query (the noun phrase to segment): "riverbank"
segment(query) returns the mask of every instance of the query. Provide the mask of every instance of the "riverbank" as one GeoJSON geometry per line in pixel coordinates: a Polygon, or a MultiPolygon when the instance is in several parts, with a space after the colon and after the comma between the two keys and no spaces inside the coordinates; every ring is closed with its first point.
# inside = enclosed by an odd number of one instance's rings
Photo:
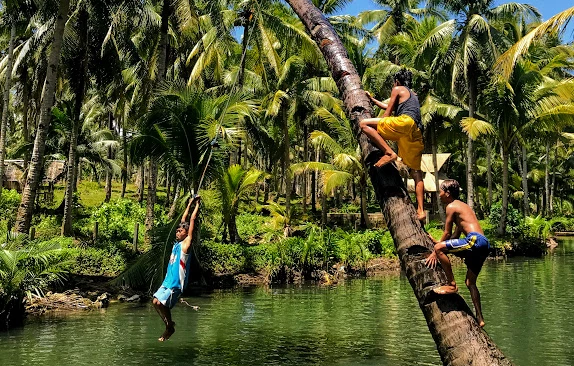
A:
{"type": "MultiPolygon", "coordinates": [[[[164,326],[149,302],[140,304],[112,303],[107,309],[82,312],[70,312],[31,318],[23,328],[16,328],[2,334],[0,353],[11,356],[1,360],[3,366],[16,366],[36,364],[54,366],[63,364],[84,365],[88,359],[92,365],[136,365],[156,363],[181,363],[184,358],[187,365],[260,365],[307,366],[316,365],[353,366],[441,364],[435,345],[407,279],[395,274],[375,276],[364,279],[351,278],[334,286],[274,284],[270,286],[251,286],[230,289],[193,291],[183,297],[189,304],[200,307],[197,311],[182,304],[175,305],[173,313],[177,331],[167,344],[156,341],[164,326]]],[[[541,258],[517,257],[506,260],[487,260],[479,279],[479,286],[488,333],[514,364],[524,366],[551,365],[568,365],[571,358],[570,338],[574,323],[570,295],[574,289],[574,241],[560,241],[556,251],[541,258]],[[539,337],[532,337],[534,327],[539,337]]],[[[465,265],[455,265],[455,278],[464,278],[465,265]]],[[[459,292],[472,308],[468,291],[463,285],[459,292]]]]}

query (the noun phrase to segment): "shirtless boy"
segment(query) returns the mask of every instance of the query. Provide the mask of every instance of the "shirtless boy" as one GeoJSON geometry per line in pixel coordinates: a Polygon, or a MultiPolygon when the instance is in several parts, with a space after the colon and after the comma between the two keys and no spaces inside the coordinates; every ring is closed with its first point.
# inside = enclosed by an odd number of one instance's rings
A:
{"type": "Polygon", "coordinates": [[[381,167],[396,160],[400,157],[409,170],[415,182],[415,190],[417,201],[417,218],[422,221],[427,217],[423,207],[424,199],[424,186],[421,165],[422,152],[424,148],[422,133],[423,128],[418,97],[410,88],[412,79],[412,73],[404,68],[394,75],[394,82],[389,103],[383,103],[375,99],[367,92],[368,96],[374,104],[385,110],[383,118],[371,118],[363,119],[360,123],[361,129],[369,138],[384,154],[374,166],[381,167]],[[398,156],[390,147],[384,139],[398,142],[398,156]],[[391,116],[394,111],[396,116],[391,116]]]}
{"type": "Polygon", "coordinates": [[[196,195],[189,203],[178,227],[175,234],[176,238],[168,264],[166,276],[160,288],[154,293],[153,304],[154,307],[166,325],[166,329],[162,335],[158,340],[163,342],[168,339],[175,331],[175,324],[172,320],[170,309],[174,307],[186,285],[189,274],[190,263],[189,256],[189,252],[191,248],[194,223],[198,213],[200,197],[196,195]],[[197,203],[188,223],[187,218],[192,203],[197,203]]]}
{"type": "Polygon", "coordinates": [[[435,243],[434,250],[426,260],[426,265],[434,269],[438,260],[446,273],[448,285],[438,287],[433,290],[439,294],[450,294],[458,291],[452,270],[451,264],[446,253],[450,253],[464,258],[467,266],[466,284],[470,292],[475,309],[478,322],[482,328],[485,324],[481,308],[480,294],[476,285],[477,277],[489,252],[489,243],[480,226],[474,211],[465,203],[459,200],[460,187],[458,181],[449,179],[444,181],[440,187],[440,199],[446,207],[446,220],[444,232],[439,242],[430,236],[435,243]],[[451,236],[453,224],[456,224],[455,234],[451,236]],[[461,232],[467,237],[459,239],[461,232]]]}

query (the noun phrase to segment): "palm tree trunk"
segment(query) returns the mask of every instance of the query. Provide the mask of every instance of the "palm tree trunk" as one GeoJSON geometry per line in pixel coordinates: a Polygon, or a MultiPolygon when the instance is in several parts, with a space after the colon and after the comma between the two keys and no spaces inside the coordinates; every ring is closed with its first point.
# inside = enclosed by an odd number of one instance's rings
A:
{"type": "MultiPolygon", "coordinates": [[[[30,141],[30,134],[28,126],[28,117],[30,113],[29,109],[30,107],[30,89],[28,84],[29,80],[28,75],[28,71],[24,70],[22,74],[22,78],[21,82],[23,86],[23,107],[22,130],[23,139],[25,144],[28,144],[30,141]]],[[[29,153],[25,151],[24,156],[24,161],[23,168],[27,169],[28,164],[29,160],[29,153]]]]}
{"type": "Polygon", "coordinates": [[[242,48],[242,54],[240,62],[240,66],[238,78],[238,82],[240,89],[243,87],[244,81],[244,77],[246,57],[246,52],[248,45],[248,39],[249,33],[248,35],[250,19],[252,13],[249,11],[245,11],[243,15],[244,19],[243,29],[242,48]]]}
{"type": "Polygon", "coordinates": [[[487,211],[489,214],[492,204],[493,198],[492,165],[492,148],[491,141],[490,139],[486,139],[487,159],[487,174],[488,196],[488,207],[487,211]]]}
{"type": "Polygon", "coordinates": [[[150,157],[149,164],[149,178],[147,198],[146,207],[146,212],[145,225],[146,231],[144,240],[146,244],[151,244],[151,230],[153,229],[154,213],[154,208],[156,200],[157,177],[158,173],[158,164],[155,157],[150,157]]]}
{"type": "Polygon", "coordinates": [[[558,140],[555,145],[555,153],[554,157],[552,161],[552,171],[551,173],[552,175],[550,187],[549,206],[548,204],[550,216],[551,215],[553,215],[554,209],[553,202],[555,191],[555,186],[556,176],[555,171],[556,165],[556,161],[558,154],[558,148],[557,146],[558,140]]]}
{"type": "Polygon", "coordinates": [[[529,196],[527,176],[528,172],[527,159],[527,153],[525,144],[522,144],[521,148],[522,152],[522,186],[524,195],[523,196],[524,212],[524,216],[529,216],[530,214],[529,200],[529,196]]]}
{"type": "Polygon", "coordinates": [[[58,15],[56,22],[45,81],[42,93],[42,101],[39,121],[29,170],[26,181],[26,186],[23,192],[21,203],[19,207],[15,226],[17,231],[21,233],[28,233],[33,213],[37,189],[42,175],[43,160],[47,134],[51,120],[51,109],[54,103],[57,74],[65,25],[68,16],[69,4],[70,0],[60,0],[58,15]]]}
{"type": "Polygon", "coordinates": [[[436,194],[437,209],[439,213],[441,221],[444,223],[446,219],[445,211],[441,204],[440,195],[440,188],[438,172],[438,165],[437,158],[438,150],[437,152],[436,133],[436,127],[433,123],[433,127],[431,129],[431,141],[432,155],[434,171],[436,194]]]}
{"type": "Polygon", "coordinates": [[[502,168],[503,172],[502,191],[502,204],[501,215],[498,228],[497,230],[499,235],[505,235],[506,231],[508,204],[509,188],[508,166],[509,160],[509,147],[503,146],[502,149],[502,168]]]}
{"type": "MultiPolygon", "coordinates": [[[[149,164],[150,173],[148,185],[148,190],[145,225],[146,229],[144,242],[149,244],[151,240],[151,230],[153,229],[154,213],[154,208],[157,197],[156,198],[157,183],[158,163],[155,157],[150,157],[149,164]]],[[[158,68],[156,81],[156,85],[162,81],[166,72],[167,46],[167,40],[169,24],[170,9],[169,5],[171,0],[163,0],[162,14],[158,52],[159,52],[158,63],[158,68]]]]}
{"type": "Polygon", "coordinates": [[[550,187],[549,166],[550,142],[549,139],[546,143],[545,167],[545,199],[544,212],[546,216],[550,215],[549,205],[550,199],[550,187]]]}
{"type": "Polygon", "coordinates": [[[369,221],[367,209],[367,200],[366,193],[367,189],[366,176],[365,172],[362,172],[360,177],[359,184],[359,191],[361,206],[361,227],[365,228],[369,228],[369,221]]]}
{"type": "Polygon", "coordinates": [[[127,119],[123,118],[122,139],[123,158],[122,177],[122,183],[121,198],[124,198],[125,196],[127,186],[128,176],[128,154],[127,147],[126,124],[126,120],[127,119]]]}
{"type": "Polygon", "coordinates": [[[76,172],[76,153],[78,133],[79,127],[81,123],[80,120],[81,110],[85,92],[85,83],[87,67],[88,12],[83,9],[78,16],[79,32],[80,39],[79,44],[82,50],[81,64],[79,68],[79,72],[75,95],[74,115],[72,121],[72,126],[70,136],[70,143],[67,172],[66,187],[64,206],[64,215],[62,221],[61,236],[71,236],[73,233],[72,227],[73,221],[72,213],[73,207],[73,200],[76,172]]]}
{"type": "Polygon", "coordinates": [[[282,108],[283,130],[284,140],[284,164],[285,186],[285,201],[286,199],[285,207],[285,211],[287,216],[289,216],[290,208],[291,184],[290,161],[290,155],[289,134],[288,121],[287,106],[283,105],[282,108]]]}
{"type": "Polygon", "coordinates": [[[174,195],[173,199],[168,215],[168,217],[170,220],[174,218],[176,213],[178,198],[179,200],[180,189],[179,182],[176,181],[174,184],[174,195]]]}
{"type": "MultiPolygon", "coordinates": [[[[113,171],[111,167],[108,167],[106,171],[105,199],[104,202],[110,202],[112,191],[112,183],[113,171]]],[[[108,116],[109,130],[112,131],[114,130],[112,114],[111,111],[108,116]]],[[[107,157],[109,160],[113,159],[113,151],[111,146],[108,147],[107,157]]]]}
{"type": "Polygon", "coordinates": [[[170,175],[168,171],[166,171],[166,194],[165,207],[168,207],[170,203],[171,193],[171,182],[172,180],[170,175]]]}
{"type": "Polygon", "coordinates": [[[5,169],[4,164],[6,149],[5,150],[6,140],[6,132],[8,119],[11,82],[11,77],[13,65],[13,60],[14,40],[16,36],[16,25],[13,20],[11,27],[11,31],[9,43],[9,47],[5,81],[3,97],[3,104],[0,129],[0,198],[2,194],[4,175],[4,171],[5,169]]]}
{"type": "MultiPolygon", "coordinates": [[[[303,214],[307,214],[307,185],[308,175],[306,170],[304,170],[302,178],[302,189],[301,193],[302,197],[302,208],[303,214]]],[[[304,139],[303,144],[304,150],[303,152],[304,156],[303,161],[308,161],[308,137],[307,139],[308,132],[308,128],[307,124],[303,124],[303,137],[304,139]]]]}
{"type": "Polygon", "coordinates": [[[139,176],[138,193],[138,201],[140,204],[142,203],[144,198],[145,182],[145,162],[142,161],[141,165],[139,169],[139,173],[140,177],[139,176]]]}
{"type": "MultiPolygon", "coordinates": [[[[317,204],[317,192],[318,194],[317,184],[318,170],[315,169],[312,173],[311,180],[311,210],[314,214],[316,212],[317,204]]],[[[318,161],[319,163],[319,150],[317,149],[315,153],[317,163],[318,161]]]]}
{"type": "Polygon", "coordinates": [[[359,121],[372,116],[372,107],[361,85],[361,80],[335,31],[319,10],[308,0],[287,0],[298,15],[324,55],[332,76],[337,84],[353,127],[359,139],[363,156],[369,169],[369,173],[389,229],[394,241],[403,268],[415,293],[437,346],[440,355],[445,365],[511,365],[509,361],[480,327],[465,302],[459,295],[433,296],[432,284],[445,283],[446,277],[442,269],[430,270],[424,263],[424,258],[430,253],[433,244],[423,230],[416,217],[415,209],[395,167],[391,163],[378,170],[372,166],[380,157],[380,151],[374,150],[364,134],[360,134],[359,121]]]}
{"type": "MultiPolygon", "coordinates": [[[[466,168],[467,182],[467,203],[472,210],[474,206],[474,162],[473,139],[469,135],[467,139],[467,164],[466,168]]],[[[476,82],[473,76],[468,77],[469,101],[469,117],[474,119],[476,100],[476,82]]],[[[469,65],[469,69],[471,68],[469,65]]]]}

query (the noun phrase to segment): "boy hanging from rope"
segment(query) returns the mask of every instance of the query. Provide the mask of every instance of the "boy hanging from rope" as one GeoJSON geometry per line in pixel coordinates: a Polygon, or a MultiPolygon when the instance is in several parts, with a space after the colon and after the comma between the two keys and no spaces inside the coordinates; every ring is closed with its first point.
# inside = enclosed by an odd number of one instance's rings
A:
{"type": "Polygon", "coordinates": [[[175,322],[172,321],[170,309],[174,307],[186,285],[189,274],[190,263],[189,252],[191,248],[194,223],[197,216],[200,204],[200,197],[197,195],[190,200],[179,224],[175,234],[176,240],[173,246],[165,278],[160,288],[154,293],[153,304],[154,307],[166,325],[166,329],[158,340],[163,341],[167,340],[175,331],[175,322]],[[197,203],[188,222],[187,219],[192,203],[197,203]]]}
{"type": "Polygon", "coordinates": [[[423,207],[424,199],[424,186],[421,165],[422,152],[424,148],[422,133],[423,128],[418,97],[411,89],[412,73],[405,68],[395,74],[394,81],[389,104],[383,103],[373,97],[367,92],[368,96],[374,104],[385,110],[383,118],[371,118],[363,119],[360,123],[361,129],[384,154],[374,167],[381,167],[398,159],[402,159],[403,163],[408,167],[411,175],[415,182],[415,190],[417,202],[417,220],[425,221],[426,215],[423,207]],[[398,156],[390,147],[385,140],[396,141],[398,146],[398,156]],[[391,116],[394,111],[396,116],[391,116]]]}
{"type": "Polygon", "coordinates": [[[427,267],[434,268],[439,261],[447,277],[448,284],[432,290],[438,294],[455,294],[458,290],[454,277],[450,261],[446,253],[451,253],[464,259],[467,266],[466,284],[470,292],[475,309],[477,320],[482,328],[485,324],[481,307],[480,294],[476,285],[476,281],[485,260],[489,253],[489,241],[484,235],[483,231],[473,210],[465,203],[459,200],[460,185],[456,180],[449,179],[441,183],[439,196],[441,201],[446,207],[446,219],[444,232],[439,242],[429,235],[435,244],[434,250],[426,259],[427,267]],[[456,224],[455,234],[451,236],[453,224],[456,224]],[[458,239],[462,233],[467,237],[458,239]]]}

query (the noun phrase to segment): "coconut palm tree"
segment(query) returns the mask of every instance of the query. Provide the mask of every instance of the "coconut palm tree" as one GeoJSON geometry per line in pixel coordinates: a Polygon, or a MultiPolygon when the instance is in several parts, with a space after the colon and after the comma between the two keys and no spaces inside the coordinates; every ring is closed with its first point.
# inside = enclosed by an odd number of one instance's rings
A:
{"type": "Polygon", "coordinates": [[[66,261],[66,254],[61,248],[60,244],[55,241],[51,241],[36,243],[32,242],[24,244],[20,241],[12,241],[2,245],[0,252],[0,329],[7,329],[22,324],[25,314],[25,298],[35,294],[40,295],[47,285],[55,281],[63,279],[66,267],[70,263],[66,261]]]}
{"type": "Polygon", "coordinates": [[[31,158],[31,162],[26,181],[26,185],[22,195],[22,201],[19,208],[16,220],[16,228],[19,233],[27,233],[29,229],[35,202],[37,188],[40,180],[45,146],[45,138],[50,124],[51,116],[50,111],[54,103],[57,74],[64,32],[65,24],[68,17],[69,4],[70,0],[60,0],[48,65],[47,71],[42,94],[42,104],[40,110],[40,117],[31,158]]]}
{"type": "Polygon", "coordinates": [[[237,230],[236,222],[236,218],[241,200],[246,196],[249,191],[257,182],[263,173],[254,169],[246,170],[240,165],[236,164],[226,169],[222,170],[216,182],[216,186],[219,193],[223,209],[223,219],[224,229],[222,237],[225,242],[228,237],[230,243],[242,242],[237,230]]]}
{"type": "MultiPolygon", "coordinates": [[[[572,121],[574,114],[572,93],[574,84],[570,78],[562,81],[551,79],[552,75],[556,70],[571,66],[561,62],[547,63],[548,59],[541,58],[537,60],[521,60],[514,66],[511,78],[506,81],[499,78],[494,80],[493,84],[487,91],[487,104],[489,109],[496,112],[497,117],[494,122],[501,143],[502,161],[502,212],[498,230],[501,235],[506,232],[506,214],[508,206],[509,185],[508,166],[511,147],[515,141],[519,140],[530,130],[536,129],[539,133],[545,129],[554,129],[572,121]]],[[[549,49],[548,54],[554,54],[553,50],[549,49]]]]}
{"type": "MultiPolygon", "coordinates": [[[[399,173],[390,165],[377,170],[371,166],[381,156],[371,148],[364,135],[360,139],[361,152],[369,168],[369,173],[389,229],[393,237],[400,259],[426,318],[442,359],[452,365],[474,364],[498,364],[511,365],[509,361],[480,328],[471,315],[467,305],[458,296],[433,298],[431,293],[427,298],[432,288],[429,283],[439,283],[444,281],[444,274],[439,275],[442,271],[429,271],[423,262],[432,245],[423,233],[419,223],[415,220],[415,211],[406,194],[399,173]],[[449,310],[448,325],[442,311],[446,306],[449,310]],[[457,334],[464,334],[464,341],[458,338],[457,334]]],[[[324,16],[308,0],[289,0],[288,2],[303,22],[317,44],[323,44],[321,50],[328,64],[330,71],[344,98],[346,110],[351,119],[355,131],[359,131],[359,120],[373,116],[368,98],[361,86],[359,77],[346,54],[342,43],[324,16]]]]}
{"type": "MultiPolygon", "coordinates": [[[[358,182],[361,207],[361,226],[366,227],[368,223],[366,200],[366,172],[363,165],[359,147],[356,143],[350,123],[340,108],[335,107],[336,111],[330,111],[325,108],[319,108],[313,113],[328,126],[328,132],[318,130],[311,132],[309,140],[316,148],[326,152],[330,155],[330,163],[308,161],[291,165],[291,169],[296,175],[311,170],[316,170],[322,172],[322,184],[324,197],[337,188],[346,186],[350,182],[358,182]]],[[[321,207],[322,211],[327,212],[327,207],[321,207]]]]}
{"type": "MultiPolygon", "coordinates": [[[[451,46],[450,51],[447,55],[447,63],[452,63],[452,89],[468,107],[469,118],[476,118],[478,94],[478,84],[482,80],[497,56],[499,49],[505,49],[509,44],[497,29],[493,26],[492,22],[513,17],[526,21],[539,19],[540,15],[536,9],[529,5],[514,3],[508,3],[492,8],[493,0],[472,2],[464,1],[449,1],[444,3],[434,0],[429,2],[430,5],[438,6],[442,5],[449,11],[455,14],[461,21],[457,23],[458,34],[451,46]]],[[[473,140],[469,135],[467,141],[467,162],[466,166],[467,192],[467,202],[472,209],[474,205],[474,168],[475,162],[473,140]]]]}

